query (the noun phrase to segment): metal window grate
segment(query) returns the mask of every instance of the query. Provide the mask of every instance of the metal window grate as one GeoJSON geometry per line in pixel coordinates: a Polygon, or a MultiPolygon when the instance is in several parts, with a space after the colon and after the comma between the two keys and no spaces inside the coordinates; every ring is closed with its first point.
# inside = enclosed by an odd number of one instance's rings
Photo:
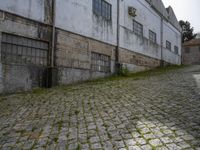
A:
{"type": "Polygon", "coordinates": [[[47,64],[48,45],[48,43],[46,42],[41,41],[28,38],[27,38],[20,36],[4,33],[2,34],[1,49],[1,56],[2,62],[7,64],[11,63],[22,64],[28,64],[41,65],[46,66],[47,64]]]}
{"type": "Polygon", "coordinates": [[[133,21],[133,32],[138,35],[143,36],[143,25],[134,20],[133,21]]]}
{"type": "Polygon", "coordinates": [[[91,69],[95,71],[105,72],[107,72],[105,73],[110,72],[110,60],[111,62],[110,56],[105,55],[93,52],[92,51],[91,58],[91,69]]]}
{"type": "Polygon", "coordinates": [[[93,12],[98,15],[99,15],[108,20],[111,20],[112,12],[111,14],[112,10],[112,5],[107,2],[103,0],[93,0],[93,12]]]}
{"type": "Polygon", "coordinates": [[[156,43],[156,38],[157,40],[156,36],[156,33],[150,30],[149,31],[149,40],[154,43],[156,43]]]}
{"type": "Polygon", "coordinates": [[[171,51],[171,42],[167,41],[166,42],[166,48],[171,51]]]}

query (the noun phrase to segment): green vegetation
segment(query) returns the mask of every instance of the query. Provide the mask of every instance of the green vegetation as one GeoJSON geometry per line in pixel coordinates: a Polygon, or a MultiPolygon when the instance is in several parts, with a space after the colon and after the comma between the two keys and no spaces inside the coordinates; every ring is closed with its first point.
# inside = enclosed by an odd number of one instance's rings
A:
{"type": "Polygon", "coordinates": [[[130,72],[127,66],[124,66],[120,67],[120,68],[118,72],[118,75],[121,76],[122,76],[126,77],[130,75],[130,72]]]}
{"type": "Polygon", "coordinates": [[[158,67],[150,70],[140,71],[142,72],[133,73],[129,72],[127,68],[126,67],[122,69],[122,73],[118,74],[120,75],[115,75],[108,77],[104,78],[100,78],[95,80],[87,81],[90,83],[96,83],[106,81],[120,80],[122,79],[131,78],[135,80],[141,79],[147,77],[154,76],[170,72],[174,71],[178,69],[181,69],[187,66],[181,65],[182,66],[176,65],[169,65],[171,66],[162,67],[158,67]]]}

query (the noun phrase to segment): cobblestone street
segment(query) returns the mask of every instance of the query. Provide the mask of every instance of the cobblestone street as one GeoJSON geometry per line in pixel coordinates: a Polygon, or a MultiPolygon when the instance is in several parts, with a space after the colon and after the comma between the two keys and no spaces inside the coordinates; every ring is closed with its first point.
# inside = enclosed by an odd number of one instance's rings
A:
{"type": "Polygon", "coordinates": [[[192,66],[166,72],[158,73],[154,75],[139,77],[120,78],[117,80],[109,80],[83,83],[70,86],[63,86],[45,90],[36,90],[32,92],[11,95],[1,96],[0,103],[0,149],[63,149],[72,150],[101,149],[110,150],[115,149],[126,150],[165,150],[169,149],[174,150],[183,149],[187,150],[200,149],[200,83],[200,66],[192,66]]]}

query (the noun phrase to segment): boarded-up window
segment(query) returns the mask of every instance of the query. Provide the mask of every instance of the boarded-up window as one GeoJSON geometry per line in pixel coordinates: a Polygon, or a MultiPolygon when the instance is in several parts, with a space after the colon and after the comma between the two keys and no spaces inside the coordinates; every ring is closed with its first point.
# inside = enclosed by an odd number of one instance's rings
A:
{"type": "Polygon", "coordinates": [[[105,72],[107,72],[105,73],[110,72],[110,63],[111,59],[110,61],[110,56],[105,55],[93,52],[92,51],[91,58],[92,56],[91,61],[91,69],[95,71],[105,72]]]}
{"type": "Polygon", "coordinates": [[[47,64],[48,45],[48,43],[46,42],[41,41],[28,38],[27,38],[20,36],[4,33],[2,34],[1,49],[1,56],[2,62],[7,64],[11,63],[22,64],[26,64],[41,65],[46,66],[47,64]]]}

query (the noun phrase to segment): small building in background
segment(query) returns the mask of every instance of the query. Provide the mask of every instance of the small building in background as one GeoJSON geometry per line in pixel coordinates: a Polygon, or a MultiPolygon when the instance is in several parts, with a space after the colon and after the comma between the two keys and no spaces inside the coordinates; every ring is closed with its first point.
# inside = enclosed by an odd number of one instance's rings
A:
{"type": "Polygon", "coordinates": [[[186,65],[196,64],[200,64],[200,39],[198,38],[196,39],[194,39],[184,43],[183,45],[182,52],[182,63],[186,65]]]}

